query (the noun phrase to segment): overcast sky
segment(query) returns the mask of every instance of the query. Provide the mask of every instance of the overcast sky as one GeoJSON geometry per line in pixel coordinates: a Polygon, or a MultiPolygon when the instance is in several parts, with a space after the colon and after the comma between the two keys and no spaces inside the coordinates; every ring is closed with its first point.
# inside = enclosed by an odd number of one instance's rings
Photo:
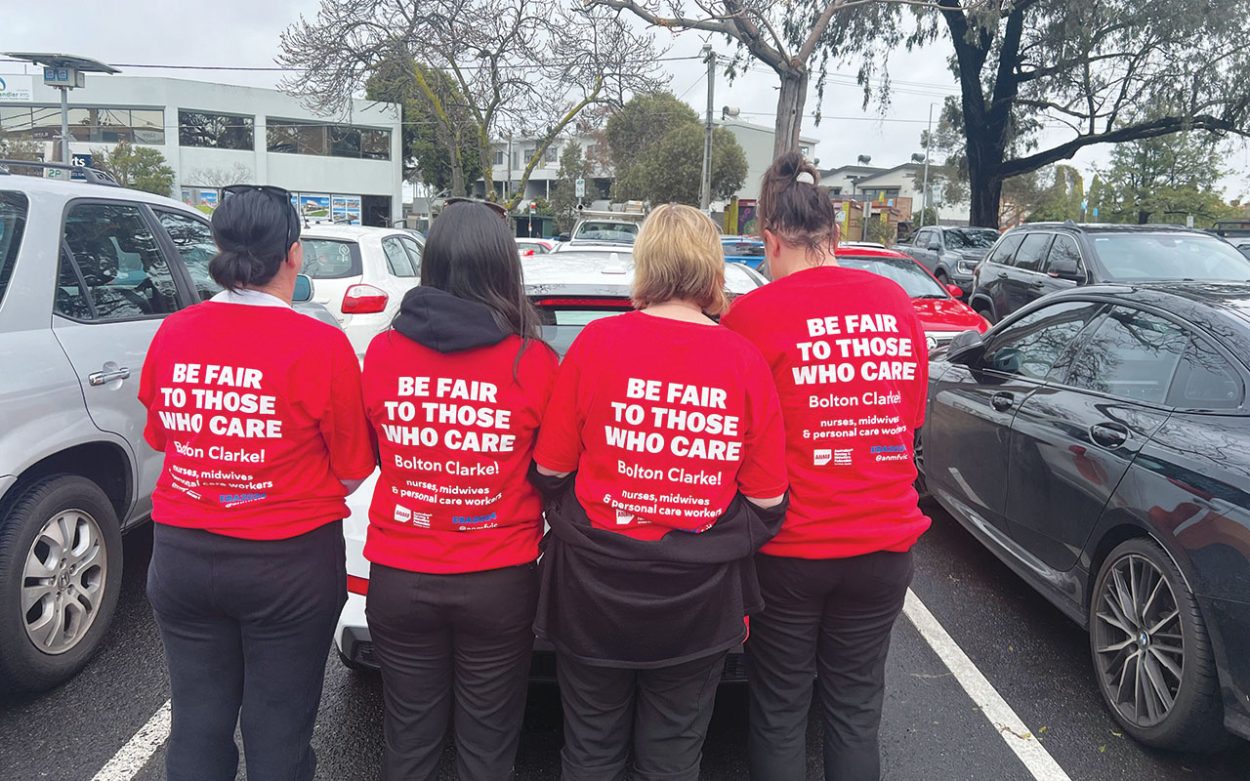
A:
{"type": "MultiPolygon", "coordinates": [[[[35,13],[29,3],[0,0],[4,21],[0,45],[5,50],[70,52],[115,64],[273,66],[280,33],[301,14],[314,16],[320,0],[212,0],[196,3],[125,0],[109,3],[63,0],[60,13],[35,13]]],[[[940,41],[924,51],[893,53],[889,68],[895,87],[892,105],[884,115],[875,107],[862,111],[862,94],[849,67],[828,86],[821,107],[824,118],[818,127],[812,118],[817,102],[814,88],[809,98],[803,133],[819,140],[814,155],[825,169],[855,162],[857,155],[871,155],[873,165],[888,167],[906,162],[919,149],[931,102],[936,116],[943,98],[958,91],[946,64],[950,45],[940,41]]],[[[771,126],[775,116],[777,78],[765,66],[757,65],[730,85],[718,77],[716,107],[731,105],[741,110],[743,120],[771,126]]],[[[696,61],[664,62],[672,91],[703,113],[706,105],[705,65],[696,61]]],[[[275,72],[157,70],[122,67],[125,74],[160,75],[273,88],[282,74],[275,72]]],[[[1223,182],[1229,198],[1250,194],[1250,147],[1238,141],[1227,149],[1226,166],[1236,171],[1223,182]]],[[[668,56],[696,56],[705,37],[693,32],[675,35],[660,30],[656,41],[672,47],[668,56]]],[[[1087,176],[1107,159],[1108,147],[1099,145],[1079,153],[1074,162],[1087,176]]],[[[0,72],[20,72],[21,66],[0,62],[0,72]]],[[[722,54],[732,51],[722,39],[711,40],[722,54]]]]}

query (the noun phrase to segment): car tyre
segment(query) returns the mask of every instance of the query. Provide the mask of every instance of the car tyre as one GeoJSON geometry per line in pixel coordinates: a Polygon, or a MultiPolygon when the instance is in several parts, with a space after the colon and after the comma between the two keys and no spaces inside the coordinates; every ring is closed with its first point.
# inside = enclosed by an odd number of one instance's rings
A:
{"type": "Polygon", "coordinates": [[[377,669],[353,660],[341,651],[338,651],[339,658],[344,667],[356,674],[367,674],[376,673],[377,669]]]}
{"type": "Polygon", "coordinates": [[[1215,663],[1200,609],[1175,562],[1154,540],[1138,537],[1121,544],[1108,555],[1100,569],[1090,600],[1090,651],[1102,696],[1116,721],[1137,741],[1158,748],[1195,752],[1219,750],[1228,743],[1215,663]]]}
{"type": "Polygon", "coordinates": [[[122,575],[122,542],[118,520],[111,502],[97,484],[80,476],[62,474],[45,477],[22,489],[0,517],[0,689],[10,691],[40,691],[64,682],[82,669],[101,644],[117,605],[122,575]]]}
{"type": "Polygon", "coordinates": [[[939,268],[934,273],[935,278],[945,287],[946,285],[950,284],[948,273],[943,269],[939,268]]]}
{"type": "Polygon", "coordinates": [[[997,322],[992,310],[989,306],[983,303],[978,303],[974,305],[974,311],[981,316],[992,325],[997,322]]]}

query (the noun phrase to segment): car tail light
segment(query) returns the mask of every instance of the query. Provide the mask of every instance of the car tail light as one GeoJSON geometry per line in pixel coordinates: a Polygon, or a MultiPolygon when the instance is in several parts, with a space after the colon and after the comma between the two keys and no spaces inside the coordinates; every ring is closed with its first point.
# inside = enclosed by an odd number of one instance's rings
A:
{"type": "Polygon", "coordinates": [[[368,592],[369,583],[368,579],[350,575],[347,575],[347,591],[351,593],[363,596],[367,596],[368,592]]]}
{"type": "Polygon", "coordinates": [[[379,313],[385,310],[389,297],[385,291],[372,285],[366,284],[353,284],[345,292],[341,307],[342,314],[360,314],[379,313]]]}

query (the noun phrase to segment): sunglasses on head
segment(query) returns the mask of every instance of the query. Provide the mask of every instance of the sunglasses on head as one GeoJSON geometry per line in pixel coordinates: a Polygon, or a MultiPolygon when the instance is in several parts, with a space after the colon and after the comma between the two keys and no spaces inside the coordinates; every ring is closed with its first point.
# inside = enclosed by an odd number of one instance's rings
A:
{"type": "Polygon", "coordinates": [[[298,240],[299,230],[299,218],[292,200],[291,192],[283,188],[271,185],[237,184],[222,188],[223,202],[226,197],[252,191],[256,191],[279,198],[289,207],[287,211],[286,242],[285,246],[288,250],[298,240]]]}
{"type": "Polygon", "coordinates": [[[508,217],[507,209],[502,205],[498,203],[486,200],[463,197],[451,197],[444,200],[444,206],[449,206],[456,203],[467,203],[483,205],[488,207],[492,210],[499,216],[506,221],[508,217]]]}

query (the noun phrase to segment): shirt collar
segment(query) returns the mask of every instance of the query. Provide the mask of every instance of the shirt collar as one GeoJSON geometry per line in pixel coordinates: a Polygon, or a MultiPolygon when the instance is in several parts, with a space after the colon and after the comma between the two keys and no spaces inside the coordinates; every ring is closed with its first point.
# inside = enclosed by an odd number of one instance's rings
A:
{"type": "Polygon", "coordinates": [[[213,296],[211,301],[219,303],[248,305],[255,306],[292,308],[289,304],[277,297],[261,291],[249,289],[234,291],[226,289],[213,296]]]}

